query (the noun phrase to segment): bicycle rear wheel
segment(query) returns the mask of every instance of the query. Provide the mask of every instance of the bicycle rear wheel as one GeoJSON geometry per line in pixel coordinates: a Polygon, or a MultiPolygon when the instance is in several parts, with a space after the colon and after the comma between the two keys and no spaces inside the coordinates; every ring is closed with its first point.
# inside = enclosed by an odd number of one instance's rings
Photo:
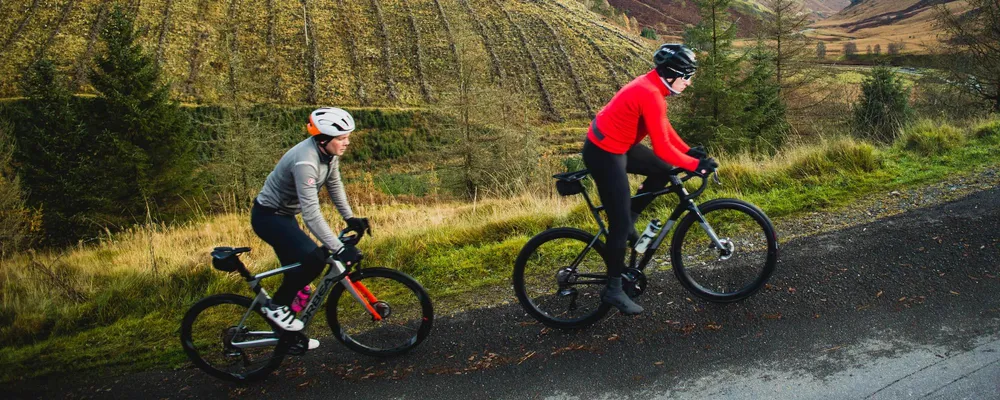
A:
{"type": "Polygon", "coordinates": [[[685,288],[695,295],[706,300],[723,303],[742,300],[757,292],[767,281],[774,271],[778,254],[776,233],[770,221],[762,211],[751,204],[735,199],[718,199],[704,203],[699,208],[707,224],[702,226],[697,214],[689,212],[682,220],[674,233],[671,246],[671,261],[675,274],[685,288]],[[723,248],[716,246],[709,234],[709,229],[715,233],[723,248]]]}
{"type": "Polygon", "coordinates": [[[600,320],[608,311],[610,306],[602,302],[600,295],[607,282],[607,270],[603,242],[594,240],[594,235],[575,228],[553,228],[538,234],[525,244],[515,262],[513,277],[513,288],[518,299],[525,311],[537,320],[548,326],[563,329],[583,328],[600,320]],[[593,247],[587,248],[593,242],[593,247]]]}
{"type": "Polygon", "coordinates": [[[326,307],[327,319],[334,336],[349,348],[363,354],[382,357],[397,355],[410,351],[428,337],[433,321],[433,307],[429,296],[424,288],[412,278],[401,272],[384,268],[366,268],[353,272],[349,277],[364,302],[359,302],[340,282],[335,286],[326,307]],[[380,319],[374,317],[369,308],[378,314],[380,319]]]}
{"type": "Polygon", "coordinates": [[[232,344],[256,340],[277,339],[281,331],[270,323],[259,311],[259,305],[252,310],[241,325],[240,322],[247,313],[252,303],[250,298],[232,294],[219,294],[202,299],[189,309],[182,322],[180,335],[182,347],[194,365],[215,377],[236,382],[257,380],[262,379],[279,367],[286,353],[277,346],[277,340],[273,345],[245,348],[237,348],[232,344]]]}

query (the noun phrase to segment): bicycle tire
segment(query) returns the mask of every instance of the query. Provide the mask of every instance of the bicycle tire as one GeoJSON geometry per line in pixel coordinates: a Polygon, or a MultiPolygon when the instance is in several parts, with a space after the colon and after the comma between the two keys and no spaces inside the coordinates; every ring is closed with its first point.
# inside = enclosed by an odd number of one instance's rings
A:
{"type": "Polygon", "coordinates": [[[778,246],[776,233],[771,222],[764,212],[752,204],[736,199],[716,199],[698,206],[701,212],[720,239],[723,239],[732,246],[729,258],[717,257],[725,267],[707,267],[703,265],[712,258],[712,254],[721,254],[706,234],[702,236],[691,236],[691,242],[685,242],[692,227],[700,220],[696,213],[687,213],[676,228],[671,244],[671,263],[675,274],[682,286],[697,297],[713,302],[726,303],[743,300],[760,290],[774,273],[778,256],[778,246]],[[720,278],[725,272],[743,270],[754,276],[735,291],[725,292],[716,290],[711,286],[722,287],[723,283],[715,282],[707,287],[707,280],[726,281],[725,277],[720,278]],[[736,217],[743,216],[749,217],[749,222],[743,221],[742,232],[739,225],[722,217],[722,211],[732,211],[736,217]],[[699,262],[692,253],[696,242],[698,247],[709,248],[707,257],[702,257],[699,262]],[[740,255],[748,255],[730,263],[729,260],[737,253],[735,249],[736,242],[741,242],[740,255]],[[734,240],[726,237],[727,232],[719,232],[716,228],[743,235],[734,240]],[[684,254],[686,243],[691,245],[688,249],[688,256],[684,254]],[[748,266],[742,267],[739,262],[745,262],[748,266]],[[718,228],[713,220],[720,222],[718,228]],[[732,227],[727,229],[726,222],[732,227]]]}
{"type": "MultiPolygon", "coordinates": [[[[182,347],[193,364],[210,375],[220,379],[236,382],[247,382],[260,380],[266,377],[280,366],[286,351],[280,346],[275,346],[273,355],[263,362],[260,368],[253,369],[245,373],[237,373],[224,371],[206,361],[204,352],[212,349],[225,351],[225,330],[232,329],[232,326],[223,328],[222,348],[209,347],[200,350],[196,345],[193,335],[194,325],[202,313],[213,307],[228,304],[235,305],[244,310],[249,309],[252,303],[250,298],[233,294],[219,294],[204,298],[193,305],[186,313],[182,321],[180,338],[182,347]]],[[[282,331],[260,313],[260,306],[258,305],[251,316],[256,315],[276,332],[282,331]]],[[[235,325],[239,320],[231,321],[235,325]]],[[[262,325],[259,321],[256,325],[262,325]]]]}
{"type": "MultiPolygon", "coordinates": [[[[403,316],[404,322],[416,323],[418,327],[412,328],[413,336],[400,341],[401,344],[387,348],[375,347],[373,338],[380,331],[388,331],[387,327],[391,325],[402,326],[394,322],[400,319],[385,321],[400,313],[396,310],[385,316],[382,321],[372,321],[373,325],[367,329],[345,329],[346,315],[342,316],[340,311],[350,312],[339,305],[341,299],[347,300],[352,307],[356,307],[360,315],[351,315],[355,318],[370,318],[371,316],[344,287],[343,282],[339,283],[333,288],[326,307],[327,320],[333,334],[339,341],[352,350],[362,354],[378,357],[386,357],[398,355],[411,351],[428,337],[433,325],[433,306],[429,295],[419,283],[407,274],[387,268],[366,268],[355,271],[349,275],[350,281],[364,283],[379,297],[379,287],[386,285],[373,284],[376,278],[382,278],[403,285],[394,289],[407,288],[414,298],[404,295],[401,299],[397,293],[378,301],[391,309],[393,304],[405,306],[408,301],[416,301],[419,306],[419,317],[415,311],[403,316]]],[[[396,335],[402,337],[406,335],[396,335]]]]}
{"type": "MultiPolygon", "coordinates": [[[[586,327],[598,321],[605,316],[610,309],[609,305],[600,300],[600,289],[603,289],[603,285],[594,284],[585,295],[596,296],[585,300],[593,305],[591,310],[581,312],[577,317],[561,318],[551,310],[544,309],[539,303],[544,294],[533,300],[534,292],[545,293],[543,287],[538,290],[531,290],[527,287],[526,270],[531,259],[544,257],[537,251],[543,246],[561,239],[569,239],[570,243],[579,242],[579,250],[574,254],[578,254],[593,240],[595,236],[580,229],[563,227],[548,229],[530,239],[522,248],[515,262],[512,280],[512,285],[518,300],[525,311],[535,319],[547,326],[560,329],[578,329],[586,327]]],[[[596,251],[600,259],[590,260],[590,270],[598,270],[599,274],[606,274],[607,262],[603,242],[597,240],[592,250],[596,251]]],[[[566,255],[573,257],[572,250],[560,253],[564,256],[552,260],[556,265],[547,266],[543,265],[539,274],[533,274],[540,278],[544,276],[555,276],[566,267],[559,264],[567,259],[566,255]]],[[[570,301],[566,311],[574,311],[573,306],[580,295],[576,294],[570,301]]],[[[557,276],[553,281],[555,291],[560,289],[557,276]]],[[[561,301],[554,297],[550,297],[545,300],[554,299],[553,304],[561,301]]],[[[559,292],[553,296],[562,296],[559,292]]]]}

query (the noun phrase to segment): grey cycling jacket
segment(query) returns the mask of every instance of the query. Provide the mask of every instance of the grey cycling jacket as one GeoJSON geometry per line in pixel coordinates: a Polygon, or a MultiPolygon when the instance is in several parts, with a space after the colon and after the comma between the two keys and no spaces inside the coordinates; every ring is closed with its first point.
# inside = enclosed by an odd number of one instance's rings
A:
{"type": "Polygon", "coordinates": [[[261,191],[257,197],[257,203],[275,209],[282,215],[295,215],[301,212],[303,221],[315,237],[330,250],[336,252],[343,246],[321,214],[318,194],[321,186],[325,186],[336,208],[345,220],[354,216],[348,202],[339,171],[339,157],[323,154],[312,138],[307,138],[286,152],[268,176],[261,191]]]}

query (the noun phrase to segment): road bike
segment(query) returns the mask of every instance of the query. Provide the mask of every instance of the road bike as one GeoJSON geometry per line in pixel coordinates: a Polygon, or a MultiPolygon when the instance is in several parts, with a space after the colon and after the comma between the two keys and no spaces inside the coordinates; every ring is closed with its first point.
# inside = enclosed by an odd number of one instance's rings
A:
{"type": "MultiPolygon", "coordinates": [[[[701,195],[709,183],[709,176],[695,174],[676,167],[669,172],[670,183],[663,189],[631,197],[636,198],[674,193],[681,200],[662,226],[658,220],[652,220],[638,240],[629,239],[631,247],[622,277],[624,290],[632,299],[639,296],[648,288],[645,270],[675,225],[669,247],[670,265],[683,287],[698,297],[712,302],[725,303],[743,300],[763,287],[775,270],[778,254],[778,241],[772,223],[763,211],[748,202],[732,198],[714,199],[699,205],[693,200],[701,195]],[[683,183],[695,177],[701,178],[701,186],[690,194],[683,183]]],[[[572,227],[551,228],[535,236],[524,245],[515,262],[512,282],[516,296],[527,313],[547,326],[566,329],[583,328],[598,321],[608,312],[610,305],[602,302],[600,294],[607,282],[607,257],[601,237],[608,233],[600,214],[604,207],[594,205],[583,184],[590,173],[585,169],[555,175],[557,190],[563,196],[582,194],[599,228],[597,235],[572,227]]],[[[711,176],[720,185],[718,175],[713,172],[711,176]]]]}
{"type": "MultiPolygon", "coordinates": [[[[250,381],[262,379],[278,368],[285,355],[303,355],[308,349],[307,329],[315,314],[329,294],[331,299],[326,306],[327,323],[336,338],[350,349],[363,354],[381,357],[398,355],[410,351],[427,338],[433,324],[433,309],[430,297],[419,283],[405,273],[385,268],[362,268],[360,263],[347,267],[331,255],[327,260],[327,270],[299,317],[306,326],[299,332],[284,331],[265,317],[260,310],[262,306],[269,304],[270,298],[259,282],[263,279],[279,275],[300,267],[299,262],[255,275],[251,274],[239,258],[239,254],[250,251],[249,247],[216,247],[211,254],[213,267],[227,273],[237,272],[247,283],[256,296],[252,298],[234,294],[218,294],[207,297],[194,304],[183,317],[180,336],[182,347],[194,365],[217,378],[234,381],[250,381]]],[[[346,230],[339,235],[344,245],[356,245],[365,233],[346,230]]]]}

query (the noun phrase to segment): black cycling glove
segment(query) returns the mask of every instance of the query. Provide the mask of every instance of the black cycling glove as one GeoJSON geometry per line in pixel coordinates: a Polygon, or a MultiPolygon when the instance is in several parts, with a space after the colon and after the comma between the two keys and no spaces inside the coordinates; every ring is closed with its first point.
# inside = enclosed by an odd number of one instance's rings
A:
{"type": "Polygon", "coordinates": [[[363,218],[354,217],[346,219],[346,222],[349,230],[360,233],[370,232],[370,224],[367,218],[363,218]]]}
{"type": "Polygon", "coordinates": [[[696,158],[700,160],[703,159],[708,158],[708,154],[706,149],[702,146],[698,145],[700,146],[695,146],[690,148],[686,153],[686,155],[696,158]]]}
{"type": "Polygon", "coordinates": [[[703,159],[699,160],[698,166],[694,172],[702,176],[708,176],[710,173],[715,171],[720,165],[711,157],[703,159]]]}
{"type": "Polygon", "coordinates": [[[361,260],[363,256],[361,252],[355,246],[351,245],[344,245],[335,255],[338,260],[349,266],[355,264],[361,260]]]}

